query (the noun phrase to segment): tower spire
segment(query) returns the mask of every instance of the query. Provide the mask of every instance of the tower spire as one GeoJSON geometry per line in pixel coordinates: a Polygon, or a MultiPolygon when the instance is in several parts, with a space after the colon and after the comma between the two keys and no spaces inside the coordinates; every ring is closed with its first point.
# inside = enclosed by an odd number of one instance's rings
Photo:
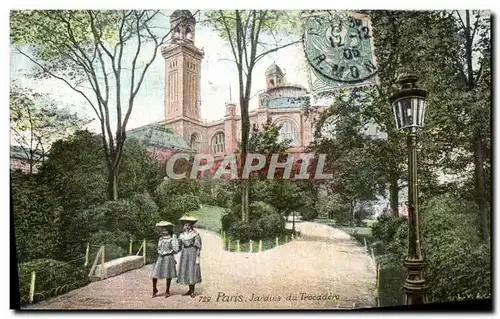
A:
{"type": "Polygon", "coordinates": [[[232,103],[232,96],[231,87],[231,83],[229,83],[229,95],[230,95],[229,99],[229,103],[232,103]]]}

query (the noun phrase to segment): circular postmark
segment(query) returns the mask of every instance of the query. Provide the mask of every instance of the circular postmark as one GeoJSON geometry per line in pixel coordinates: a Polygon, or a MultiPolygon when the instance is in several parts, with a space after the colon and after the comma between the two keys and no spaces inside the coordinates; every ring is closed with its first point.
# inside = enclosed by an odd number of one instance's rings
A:
{"type": "Polygon", "coordinates": [[[373,77],[377,73],[377,68],[374,62],[372,47],[372,39],[371,28],[368,17],[354,14],[331,12],[316,14],[305,17],[304,23],[305,35],[304,40],[305,56],[314,74],[327,85],[338,86],[338,82],[351,83],[359,83],[364,82],[373,77]]]}

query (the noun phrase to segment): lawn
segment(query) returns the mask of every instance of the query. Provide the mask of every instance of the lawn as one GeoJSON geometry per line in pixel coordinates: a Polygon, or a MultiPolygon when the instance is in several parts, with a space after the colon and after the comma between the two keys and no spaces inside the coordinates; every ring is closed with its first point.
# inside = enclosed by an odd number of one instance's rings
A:
{"type": "Polygon", "coordinates": [[[213,206],[203,205],[199,210],[191,212],[190,214],[198,219],[196,226],[200,228],[208,230],[219,233],[221,228],[221,217],[224,211],[224,208],[213,206]]]}
{"type": "Polygon", "coordinates": [[[373,241],[373,239],[370,227],[354,227],[340,226],[339,228],[355,238],[361,245],[364,245],[364,241],[366,238],[367,245],[370,245],[373,241]]]}

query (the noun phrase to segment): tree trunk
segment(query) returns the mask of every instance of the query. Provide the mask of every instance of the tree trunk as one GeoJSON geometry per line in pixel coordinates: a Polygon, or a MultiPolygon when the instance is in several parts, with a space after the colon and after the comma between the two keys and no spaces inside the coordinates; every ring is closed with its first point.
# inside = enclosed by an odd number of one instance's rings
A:
{"type": "MultiPolygon", "coordinates": [[[[479,230],[481,239],[483,242],[487,240],[489,232],[488,223],[488,218],[486,204],[485,200],[486,196],[485,192],[484,165],[483,151],[482,146],[482,137],[480,131],[480,127],[476,127],[472,140],[472,144],[474,157],[474,186],[475,200],[479,208],[478,217],[477,215],[479,230]]],[[[464,32],[466,44],[465,42],[467,69],[467,87],[470,92],[475,88],[473,68],[473,37],[471,33],[472,27],[470,21],[470,10],[466,10],[466,23],[464,32]]]]}
{"type": "MultiPolygon", "coordinates": [[[[244,93],[243,90],[242,76],[240,79],[240,96],[242,133],[241,148],[241,165],[242,169],[245,166],[248,149],[248,142],[250,129],[249,112],[248,112],[250,96],[251,86],[251,69],[248,71],[245,88],[244,93]]],[[[242,180],[241,184],[242,188],[242,219],[243,223],[249,223],[249,180],[242,180]]],[[[243,173],[243,170],[240,171],[243,173]]]]}
{"type": "Polygon", "coordinates": [[[112,168],[108,167],[108,199],[114,201],[118,200],[118,169],[116,168],[112,168]]]}
{"type": "Polygon", "coordinates": [[[478,222],[480,234],[481,239],[483,242],[487,240],[489,234],[488,219],[488,211],[486,207],[485,198],[485,185],[484,172],[483,161],[484,163],[482,148],[481,137],[479,133],[476,133],[473,140],[474,164],[475,168],[474,172],[475,190],[475,200],[478,206],[479,210],[477,218],[478,218],[478,222]]]}
{"type": "Polygon", "coordinates": [[[399,192],[398,179],[398,175],[394,173],[391,173],[390,180],[390,206],[392,213],[393,216],[397,218],[399,217],[399,192]]]}
{"type": "Polygon", "coordinates": [[[241,182],[242,206],[241,204],[242,210],[242,222],[244,223],[248,223],[249,219],[249,181],[247,180],[242,180],[241,182]]]}
{"type": "Polygon", "coordinates": [[[356,226],[355,213],[355,201],[353,200],[350,201],[350,206],[352,221],[352,227],[355,227],[356,226]]]}

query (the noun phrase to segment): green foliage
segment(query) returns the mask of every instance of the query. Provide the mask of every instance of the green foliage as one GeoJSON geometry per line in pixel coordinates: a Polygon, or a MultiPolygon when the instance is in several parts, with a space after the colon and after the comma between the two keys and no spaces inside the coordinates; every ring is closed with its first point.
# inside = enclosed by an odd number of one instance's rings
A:
{"type": "Polygon", "coordinates": [[[119,193],[122,198],[127,198],[136,193],[140,193],[144,192],[153,193],[155,189],[163,180],[165,173],[157,159],[153,157],[146,147],[137,140],[133,138],[128,138],[124,145],[122,160],[120,167],[119,182],[119,193]]]}
{"type": "Polygon", "coordinates": [[[94,37],[92,26],[97,25],[99,29],[99,35],[97,39],[107,41],[118,40],[116,36],[119,26],[120,16],[124,15],[123,11],[112,10],[87,12],[82,10],[69,11],[69,10],[52,11],[30,10],[11,11],[11,41],[14,43],[35,45],[38,50],[37,55],[46,61],[54,61],[62,58],[71,53],[71,48],[64,48],[63,43],[79,43],[82,48],[88,47],[94,44],[94,37]],[[90,22],[94,19],[93,24],[90,22]]]}
{"type": "Polygon", "coordinates": [[[129,249],[129,242],[130,234],[119,231],[100,231],[91,235],[89,241],[92,246],[90,246],[89,259],[90,264],[92,264],[97,256],[100,247],[97,247],[103,245],[105,248],[104,258],[105,262],[115,259],[127,256],[129,249]]]}
{"type": "MultiPolygon", "coordinates": [[[[88,131],[78,131],[66,140],[58,140],[52,146],[51,151],[47,159],[40,168],[39,173],[44,183],[49,186],[58,200],[67,211],[85,209],[93,205],[97,205],[106,201],[107,181],[107,172],[104,154],[101,139],[96,135],[88,131]]],[[[75,216],[68,216],[72,218],[75,216]]]]}
{"type": "Polygon", "coordinates": [[[232,194],[229,184],[230,182],[221,181],[220,183],[205,182],[201,185],[199,194],[201,203],[213,206],[224,207],[228,207],[230,200],[231,202],[232,194]]]}
{"type": "Polygon", "coordinates": [[[199,210],[191,212],[191,215],[199,219],[196,225],[197,227],[213,231],[218,233],[221,229],[221,219],[224,212],[224,208],[218,207],[203,205],[199,210]]]}
{"type": "Polygon", "coordinates": [[[76,113],[71,113],[69,109],[60,107],[52,100],[45,95],[34,92],[30,89],[11,84],[10,101],[10,122],[11,136],[14,142],[21,147],[27,158],[30,159],[30,169],[37,163],[44,160],[44,157],[49,150],[52,142],[68,136],[91,121],[78,117],[76,113]]]}
{"type": "MultiPolygon", "coordinates": [[[[106,250],[108,245],[114,245],[125,248],[129,246],[130,234],[126,232],[119,230],[109,231],[105,230],[101,230],[91,235],[89,241],[90,245],[106,245],[106,250]]],[[[107,255],[107,250],[106,253],[107,255]]]]}
{"type": "MultiPolygon", "coordinates": [[[[253,127],[249,138],[248,147],[249,152],[261,154],[265,155],[276,154],[284,153],[290,146],[292,141],[288,140],[278,141],[279,137],[279,133],[281,126],[275,123],[269,118],[266,123],[260,128],[256,126],[253,127]]],[[[239,148],[241,146],[239,143],[239,148]]]]}
{"type": "Polygon", "coordinates": [[[381,307],[398,306],[404,305],[404,294],[403,287],[406,276],[406,269],[402,265],[398,264],[381,264],[379,272],[379,284],[378,291],[379,303],[381,307]]]}
{"type": "MultiPolygon", "coordinates": [[[[102,154],[107,174],[105,196],[109,199],[117,200],[119,196],[118,184],[121,160],[126,139],[127,125],[138,93],[148,70],[158,55],[158,51],[170,32],[158,31],[154,24],[161,15],[159,10],[23,10],[11,12],[11,43],[14,51],[36,64],[38,72],[30,75],[36,78],[50,77],[59,81],[73,90],[76,95],[83,97],[95,113],[100,122],[101,133],[100,142],[103,150],[102,154]],[[81,89],[82,85],[90,90],[81,89]]],[[[125,170],[133,175],[132,189],[125,189],[130,193],[148,190],[136,188],[143,186],[143,180],[135,178],[134,174],[138,169],[133,164],[125,170]]]]}
{"type": "Polygon", "coordinates": [[[263,234],[265,234],[265,238],[270,238],[278,236],[284,233],[285,229],[285,221],[280,215],[275,213],[271,213],[262,217],[258,221],[258,225],[262,230],[263,234]]]}
{"type": "Polygon", "coordinates": [[[221,217],[221,222],[222,230],[225,231],[229,231],[231,228],[231,226],[241,220],[241,204],[236,204],[238,205],[234,205],[230,208],[225,209],[225,210],[221,217]]]}
{"type": "Polygon", "coordinates": [[[26,175],[16,172],[11,172],[12,207],[14,218],[15,243],[18,263],[39,258],[54,258],[60,243],[60,227],[59,222],[61,217],[64,213],[63,209],[52,195],[47,186],[37,180],[35,176],[31,175],[26,175]]]}
{"type": "Polygon", "coordinates": [[[276,214],[276,209],[271,205],[267,203],[259,201],[255,201],[257,202],[252,202],[250,205],[250,221],[254,221],[259,220],[267,216],[271,215],[276,214]]]}
{"type": "MultiPolygon", "coordinates": [[[[488,298],[491,294],[491,267],[490,258],[491,254],[489,243],[482,243],[477,228],[469,221],[475,218],[474,214],[477,208],[474,203],[463,199],[448,195],[442,195],[434,198],[426,203],[421,209],[421,236],[422,250],[426,264],[425,273],[425,278],[430,288],[429,297],[432,302],[443,302],[457,300],[458,296],[463,299],[488,298]]],[[[407,220],[383,217],[372,227],[374,237],[384,243],[385,254],[381,260],[384,267],[401,267],[407,252],[408,234],[407,220]]]]}
{"type": "Polygon", "coordinates": [[[431,300],[448,301],[459,295],[467,299],[482,298],[489,298],[491,294],[491,258],[490,243],[483,243],[476,226],[471,222],[478,207],[473,203],[454,197],[445,195],[437,197],[430,201],[423,207],[422,219],[422,239],[427,266],[426,279],[433,288],[430,294],[431,300]]]}
{"type": "Polygon", "coordinates": [[[160,217],[158,205],[155,203],[151,196],[147,193],[137,194],[128,199],[131,206],[132,218],[135,221],[128,230],[135,238],[140,239],[147,238],[151,238],[155,232],[155,224],[161,219],[160,217]]]}
{"type": "Polygon", "coordinates": [[[236,240],[240,240],[242,242],[246,242],[252,239],[257,240],[261,238],[266,235],[260,227],[258,222],[243,223],[241,220],[237,220],[231,227],[227,232],[230,237],[236,240]]]}
{"type": "Polygon", "coordinates": [[[230,209],[227,208],[221,219],[223,230],[228,232],[229,235],[234,239],[238,239],[242,242],[246,242],[251,239],[256,240],[276,237],[282,235],[286,232],[285,227],[285,221],[281,215],[277,213],[275,208],[269,204],[257,201],[250,204],[250,223],[241,223],[241,207],[239,204],[234,206],[230,209]]]}
{"type": "Polygon", "coordinates": [[[321,196],[316,204],[316,209],[318,213],[330,219],[335,219],[336,224],[343,225],[347,224],[352,221],[352,217],[350,213],[350,208],[349,204],[345,203],[337,196],[321,196]]]}
{"type": "Polygon", "coordinates": [[[77,264],[67,263],[51,259],[36,259],[31,261],[21,263],[18,265],[20,286],[19,288],[22,304],[27,304],[29,300],[29,295],[31,279],[31,272],[36,271],[35,302],[43,299],[67,292],[68,290],[77,288],[88,284],[88,269],[83,267],[83,263],[77,264]]]}
{"type": "Polygon", "coordinates": [[[186,179],[187,180],[164,180],[157,188],[155,192],[155,197],[160,210],[160,217],[173,223],[176,224],[182,215],[187,214],[200,208],[200,203],[198,195],[199,191],[198,185],[194,181],[186,179]]]}
{"type": "Polygon", "coordinates": [[[317,218],[318,216],[318,211],[313,207],[308,208],[310,209],[304,209],[300,214],[303,220],[313,220],[317,218]]]}

